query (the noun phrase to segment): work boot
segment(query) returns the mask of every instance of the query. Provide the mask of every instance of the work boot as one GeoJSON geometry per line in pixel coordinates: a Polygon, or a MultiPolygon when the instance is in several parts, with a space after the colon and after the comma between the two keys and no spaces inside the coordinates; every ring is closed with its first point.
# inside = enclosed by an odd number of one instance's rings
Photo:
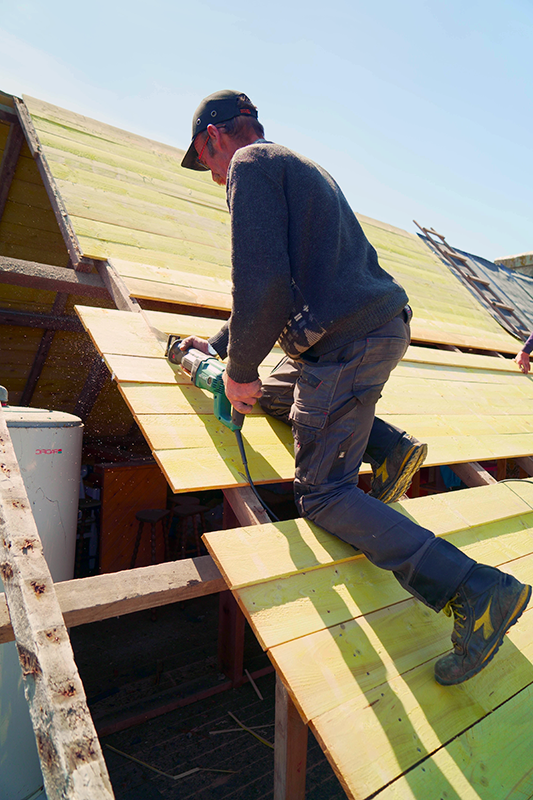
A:
{"type": "Polygon", "coordinates": [[[382,464],[374,470],[370,493],[371,496],[386,503],[392,503],[399,499],[408,489],[415,473],[422,465],[427,455],[427,445],[420,442],[414,437],[404,433],[398,443],[382,464]]]}
{"type": "Polygon", "coordinates": [[[502,644],[505,633],[517,621],[529,602],[532,590],[530,586],[521,583],[513,577],[494,568],[483,565],[476,565],[443,610],[450,616],[454,614],[454,629],[451,637],[454,650],[438,660],[435,665],[435,676],[438,683],[445,685],[457,684],[469,679],[482,670],[492,659],[502,644]]]}

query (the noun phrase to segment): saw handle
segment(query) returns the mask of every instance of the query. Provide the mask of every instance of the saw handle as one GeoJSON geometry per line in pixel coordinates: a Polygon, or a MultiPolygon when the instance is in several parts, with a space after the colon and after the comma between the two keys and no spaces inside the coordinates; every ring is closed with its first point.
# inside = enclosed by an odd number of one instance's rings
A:
{"type": "Polygon", "coordinates": [[[238,430],[242,428],[245,416],[245,415],[238,411],[232,406],[232,421],[238,430]]]}

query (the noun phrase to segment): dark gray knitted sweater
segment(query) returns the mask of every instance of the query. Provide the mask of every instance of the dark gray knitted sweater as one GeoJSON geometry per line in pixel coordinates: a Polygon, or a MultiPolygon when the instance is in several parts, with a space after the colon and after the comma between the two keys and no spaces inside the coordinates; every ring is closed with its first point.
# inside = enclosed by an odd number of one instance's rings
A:
{"type": "Polygon", "coordinates": [[[304,352],[317,356],[366,335],[398,314],[408,301],[405,290],[379,266],[376,252],[365,237],[360,225],[337,184],[320,166],[280,145],[262,141],[239,149],[234,155],[228,172],[227,197],[231,218],[233,304],[231,318],[210,342],[223,359],[228,355],[227,374],[238,383],[251,382],[258,377],[257,367],[277,341],[289,356],[296,359],[304,352]]]}

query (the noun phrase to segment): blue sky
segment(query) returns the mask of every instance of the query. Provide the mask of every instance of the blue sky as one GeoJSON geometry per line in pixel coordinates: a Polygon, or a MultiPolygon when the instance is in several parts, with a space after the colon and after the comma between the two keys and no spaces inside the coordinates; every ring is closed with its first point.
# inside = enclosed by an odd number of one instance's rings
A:
{"type": "Polygon", "coordinates": [[[285,144],[321,163],[337,179],[354,210],[414,232],[413,220],[442,232],[451,244],[490,259],[533,250],[531,143],[533,132],[533,4],[528,0],[405,0],[337,0],[334,4],[272,0],[268,3],[164,0],[78,3],[68,0],[0,0],[0,90],[17,95],[27,94],[179,147],[188,147],[192,114],[202,97],[223,87],[244,90],[258,107],[268,138],[285,144]]]}

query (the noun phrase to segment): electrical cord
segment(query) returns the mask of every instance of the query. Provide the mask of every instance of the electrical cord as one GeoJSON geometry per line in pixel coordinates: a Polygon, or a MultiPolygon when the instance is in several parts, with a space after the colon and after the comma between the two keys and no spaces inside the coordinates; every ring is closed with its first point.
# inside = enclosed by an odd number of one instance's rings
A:
{"type": "Polygon", "coordinates": [[[242,435],[240,430],[235,430],[235,432],[243,465],[245,470],[246,478],[251,489],[262,506],[274,522],[279,522],[280,520],[273,512],[260,496],[251,478],[248,466],[242,435]]]}

